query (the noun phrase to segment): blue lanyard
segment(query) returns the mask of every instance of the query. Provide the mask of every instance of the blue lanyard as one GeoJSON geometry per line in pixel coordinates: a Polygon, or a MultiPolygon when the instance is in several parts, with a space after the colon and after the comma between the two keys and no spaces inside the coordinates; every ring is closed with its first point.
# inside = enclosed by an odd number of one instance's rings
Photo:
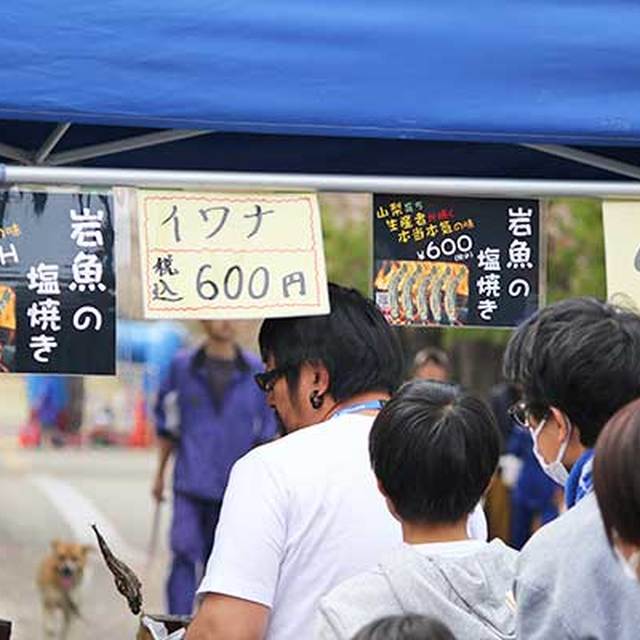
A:
{"type": "Polygon", "coordinates": [[[367,402],[360,403],[353,405],[347,406],[337,411],[333,414],[332,418],[335,418],[339,416],[344,415],[360,412],[366,410],[378,410],[382,409],[384,405],[384,401],[380,400],[374,400],[367,402]]]}

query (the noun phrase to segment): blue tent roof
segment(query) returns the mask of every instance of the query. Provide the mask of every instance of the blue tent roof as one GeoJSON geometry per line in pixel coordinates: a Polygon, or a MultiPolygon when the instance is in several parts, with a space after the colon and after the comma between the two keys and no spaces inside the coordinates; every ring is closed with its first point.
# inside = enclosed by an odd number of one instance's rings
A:
{"type": "Polygon", "coordinates": [[[0,141],[30,151],[37,150],[56,122],[75,123],[55,151],[146,132],[146,127],[213,130],[217,133],[165,145],[164,150],[138,150],[84,162],[96,166],[129,166],[304,171],[468,175],[600,178],[608,174],[512,145],[530,142],[604,147],[597,152],[635,163],[640,137],[640,4],[621,0],[476,1],[451,0],[445,4],[413,0],[344,0],[326,3],[315,0],[247,0],[115,1],[103,3],[69,0],[62,5],[43,0],[3,3],[0,43],[0,141]]]}

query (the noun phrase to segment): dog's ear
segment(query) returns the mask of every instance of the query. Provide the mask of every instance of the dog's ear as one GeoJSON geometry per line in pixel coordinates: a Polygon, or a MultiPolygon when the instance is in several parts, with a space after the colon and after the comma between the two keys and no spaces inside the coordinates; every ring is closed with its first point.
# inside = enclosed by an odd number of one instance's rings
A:
{"type": "Polygon", "coordinates": [[[59,539],[55,539],[51,541],[51,548],[54,553],[57,553],[61,542],[59,539]]]}
{"type": "Polygon", "coordinates": [[[85,544],[81,546],[82,552],[85,558],[90,551],[91,553],[96,551],[96,547],[92,545],[88,544],[85,544]]]}

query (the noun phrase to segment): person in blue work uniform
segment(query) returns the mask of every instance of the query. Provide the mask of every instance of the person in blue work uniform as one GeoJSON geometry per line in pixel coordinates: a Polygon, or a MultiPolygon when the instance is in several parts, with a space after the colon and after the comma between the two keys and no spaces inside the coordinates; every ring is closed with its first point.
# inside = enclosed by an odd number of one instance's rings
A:
{"type": "Polygon", "coordinates": [[[40,426],[40,445],[45,446],[59,446],[64,443],[62,433],[67,422],[69,397],[68,381],[66,377],[57,375],[39,376],[38,385],[33,393],[32,400],[33,413],[40,426]]]}
{"type": "Polygon", "coordinates": [[[159,461],[153,485],[153,495],[158,502],[164,500],[166,467],[171,455],[175,456],[173,483],[173,512],[170,537],[172,563],[167,585],[168,610],[172,614],[191,614],[197,581],[212,547],[222,499],[232,465],[255,446],[271,440],[277,433],[274,415],[254,381],[254,374],[264,370],[258,358],[240,349],[235,342],[235,328],[229,321],[202,321],[207,340],[199,348],[180,351],[173,359],[168,375],[160,388],[155,406],[156,427],[159,440],[159,461]]]}

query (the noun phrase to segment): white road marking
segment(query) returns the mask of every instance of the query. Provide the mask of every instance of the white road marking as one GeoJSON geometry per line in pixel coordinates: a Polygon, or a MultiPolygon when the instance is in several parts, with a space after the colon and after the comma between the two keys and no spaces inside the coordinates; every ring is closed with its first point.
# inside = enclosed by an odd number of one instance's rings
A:
{"type": "Polygon", "coordinates": [[[89,499],[70,484],[53,476],[46,474],[35,474],[30,478],[33,483],[52,503],[68,525],[77,541],[84,544],[90,544],[97,547],[97,541],[90,525],[95,523],[115,555],[127,562],[141,562],[144,556],[143,552],[138,549],[129,546],[119,534],[113,524],[89,499]]]}

